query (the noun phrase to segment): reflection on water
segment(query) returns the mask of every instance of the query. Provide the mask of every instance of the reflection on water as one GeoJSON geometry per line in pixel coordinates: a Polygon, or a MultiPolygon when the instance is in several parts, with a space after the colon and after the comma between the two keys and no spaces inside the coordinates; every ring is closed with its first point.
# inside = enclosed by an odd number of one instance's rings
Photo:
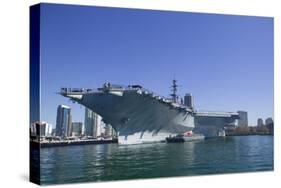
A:
{"type": "Polygon", "coordinates": [[[242,137],[233,137],[210,139],[204,141],[200,141],[181,143],[160,143],[136,145],[121,145],[116,144],[94,145],[75,146],[48,148],[42,149],[40,154],[41,160],[41,180],[43,184],[64,183],[90,181],[100,181],[158,177],[179,176],[221,173],[269,170],[273,170],[273,137],[269,136],[246,136],[242,137]]]}

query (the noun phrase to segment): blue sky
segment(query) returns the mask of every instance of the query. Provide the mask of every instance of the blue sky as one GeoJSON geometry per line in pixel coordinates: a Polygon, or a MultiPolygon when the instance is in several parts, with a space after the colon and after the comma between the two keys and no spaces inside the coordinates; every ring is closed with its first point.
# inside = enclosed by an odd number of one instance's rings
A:
{"type": "Polygon", "coordinates": [[[72,108],[73,121],[84,121],[84,108],[78,104],[73,104],[65,98],[55,94],[61,87],[75,87],[94,88],[99,87],[105,82],[128,85],[129,84],[139,84],[164,96],[168,96],[172,79],[175,76],[181,86],[179,90],[180,97],[189,92],[193,93],[195,100],[195,107],[200,110],[221,111],[231,111],[244,110],[248,111],[249,123],[255,124],[258,117],[265,118],[273,116],[273,18],[265,17],[237,16],[213,14],[208,14],[112,8],[47,4],[43,4],[41,8],[41,118],[55,125],[56,117],[56,109],[59,104],[65,104],[72,108]]]}

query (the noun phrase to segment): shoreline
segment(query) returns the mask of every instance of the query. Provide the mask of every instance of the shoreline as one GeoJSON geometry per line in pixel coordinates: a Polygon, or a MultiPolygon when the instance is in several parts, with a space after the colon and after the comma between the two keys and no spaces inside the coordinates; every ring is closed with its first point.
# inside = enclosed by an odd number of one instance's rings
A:
{"type": "Polygon", "coordinates": [[[83,145],[90,145],[105,144],[118,143],[118,140],[116,139],[112,139],[114,140],[73,140],[69,141],[67,140],[51,142],[41,142],[30,140],[30,145],[42,148],[58,147],[63,146],[83,145]]]}
{"type": "Polygon", "coordinates": [[[266,133],[228,133],[227,132],[226,137],[231,136],[274,136],[274,134],[266,133]]]}
{"type": "MultiPolygon", "coordinates": [[[[110,140],[71,140],[67,140],[51,142],[39,142],[34,140],[30,140],[30,145],[35,147],[46,148],[57,147],[66,146],[85,145],[92,145],[103,144],[107,144],[118,143],[118,139],[114,139],[110,140]]],[[[274,135],[266,133],[244,133],[231,133],[233,134],[228,134],[224,137],[239,136],[274,136],[274,135]]]]}

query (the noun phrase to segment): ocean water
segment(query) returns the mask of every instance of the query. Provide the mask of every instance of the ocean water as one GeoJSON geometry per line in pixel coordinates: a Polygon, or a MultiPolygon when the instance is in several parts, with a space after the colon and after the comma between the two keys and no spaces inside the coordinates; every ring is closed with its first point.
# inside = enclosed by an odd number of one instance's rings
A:
{"type": "Polygon", "coordinates": [[[197,141],[182,143],[160,143],[136,145],[127,145],[127,146],[115,144],[91,145],[45,148],[41,149],[40,156],[40,164],[41,172],[40,176],[42,184],[73,183],[93,181],[105,181],[164,177],[187,176],[242,172],[265,171],[273,170],[273,136],[234,136],[232,137],[208,139],[201,141],[197,141]]]}

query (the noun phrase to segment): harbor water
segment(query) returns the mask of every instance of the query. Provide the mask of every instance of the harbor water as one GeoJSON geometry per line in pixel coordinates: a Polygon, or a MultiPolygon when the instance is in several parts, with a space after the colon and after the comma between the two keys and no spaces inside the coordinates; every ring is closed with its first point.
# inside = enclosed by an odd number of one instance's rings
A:
{"type": "Polygon", "coordinates": [[[71,146],[48,148],[42,148],[40,154],[40,164],[41,172],[40,176],[42,184],[73,183],[92,181],[106,181],[132,179],[138,179],[162,177],[188,176],[214,174],[243,172],[266,171],[273,170],[273,136],[233,136],[231,137],[208,139],[200,141],[194,141],[182,143],[159,143],[135,145],[125,145],[111,144],[71,146]]]}

